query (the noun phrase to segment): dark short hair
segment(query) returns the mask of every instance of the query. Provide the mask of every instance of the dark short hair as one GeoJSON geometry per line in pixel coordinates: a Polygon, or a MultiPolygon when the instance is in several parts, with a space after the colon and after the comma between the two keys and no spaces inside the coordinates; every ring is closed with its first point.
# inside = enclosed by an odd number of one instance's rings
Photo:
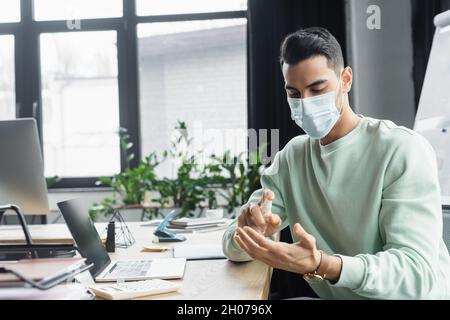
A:
{"type": "Polygon", "coordinates": [[[291,65],[295,65],[302,61],[306,60],[315,56],[324,56],[327,58],[329,67],[335,70],[336,74],[340,72],[340,69],[344,67],[344,60],[342,50],[340,45],[336,39],[327,29],[318,27],[314,27],[310,28],[302,29],[294,33],[288,35],[284,40],[281,46],[280,61],[281,67],[285,63],[291,65]]]}

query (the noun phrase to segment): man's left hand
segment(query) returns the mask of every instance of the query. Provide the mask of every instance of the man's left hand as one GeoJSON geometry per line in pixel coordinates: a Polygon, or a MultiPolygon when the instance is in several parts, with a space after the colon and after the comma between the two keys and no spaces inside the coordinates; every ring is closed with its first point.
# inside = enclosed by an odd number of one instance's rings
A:
{"type": "Polygon", "coordinates": [[[321,254],[316,246],[316,239],[305,231],[298,223],[294,227],[294,234],[296,243],[291,244],[276,242],[266,238],[262,235],[248,227],[241,228],[237,228],[237,232],[236,241],[240,246],[244,250],[253,258],[261,261],[276,269],[280,269],[295,273],[303,274],[315,271],[319,266],[321,258],[321,254]]]}

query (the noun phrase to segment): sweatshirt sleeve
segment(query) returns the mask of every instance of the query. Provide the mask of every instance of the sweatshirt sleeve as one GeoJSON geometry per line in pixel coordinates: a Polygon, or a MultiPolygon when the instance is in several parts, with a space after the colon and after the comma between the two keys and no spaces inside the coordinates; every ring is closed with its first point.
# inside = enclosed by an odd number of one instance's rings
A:
{"type": "Polygon", "coordinates": [[[334,286],[341,287],[346,287],[363,297],[375,299],[427,299],[433,297],[433,288],[437,287],[438,272],[439,247],[442,236],[442,217],[440,191],[438,177],[436,156],[430,144],[421,136],[414,134],[401,141],[394,152],[386,170],[379,219],[379,231],[384,245],[382,251],[374,255],[362,254],[355,257],[341,257],[343,262],[340,279],[334,286]]]}
{"type": "MultiPolygon", "coordinates": [[[[279,162],[279,152],[275,157],[272,166],[265,170],[261,178],[262,189],[255,191],[251,196],[246,205],[243,206],[240,211],[249,204],[259,202],[262,196],[262,192],[265,188],[272,190],[275,194],[275,198],[272,205],[272,213],[279,215],[282,221],[282,225],[280,229],[286,227],[287,221],[284,206],[284,201],[278,183],[278,176],[280,167],[279,162]]],[[[235,230],[237,226],[237,219],[235,219],[225,232],[222,241],[222,246],[225,256],[232,261],[239,262],[245,262],[253,259],[243,250],[240,247],[235,240],[235,230]]],[[[269,237],[273,240],[274,240],[274,237],[269,237]]]]}

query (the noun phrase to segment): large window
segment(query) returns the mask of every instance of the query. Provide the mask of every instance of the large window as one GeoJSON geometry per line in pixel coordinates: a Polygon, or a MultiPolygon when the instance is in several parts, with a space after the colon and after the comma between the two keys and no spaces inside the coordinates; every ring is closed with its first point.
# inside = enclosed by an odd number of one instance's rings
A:
{"type": "MultiPolygon", "coordinates": [[[[5,31],[3,35],[0,28],[0,119],[7,120],[15,118],[16,114],[15,89],[15,38],[13,34],[6,34],[12,31],[10,29],[5,31]]],[[[5,24],[20,22],[20,0],[2,0],[0,3],[0,25],[5,24]]]]}
{"type": "MultiPolygon", "coordinates": [[[[225,131],[243,132],[247,127],[246,54],[246,19],[227,19],[143,24],[138,26],[139,47],[140,85],[141,98],[140,103],[141,135],[142,151],[145,155],[155,150],[168,149],[172,131],[178,121],[184,121],[190,130],[197,133],[194,138],[203,140],[197,143],[206,154],[222,154],[228,147],[236,154],[246,150],[246,136],[242,135],[232,143],[225,141],[225,131]],[[210,137],[212,141],[207,141],[207,132],[220,132],[219,137],[210,137]]],[[[170,175],[173,170],[168,166],[160,166],[163,175],[170,175]]]]}
{"type": "Polygon", "coordinates": [[[122,0],[34,0],[34,15],[36,20],[55,20],[78,19],[108,18],[109,17],[118,17],[122,16],[122,0]]]}
{"type": "Polygon", "coordinates": [[[8,120],[15,118],[16,111],[15,110],[15,78],[14,73],[14,37],[11,35],[0,35],[0,119],[8,120]]]}
{"type": "MultiPolygon", "coordinates": [[[[213,1],[205,0],[0,0],[0,119],[10,119],[16,117],[33,117],[37,119],[43,150],[46,176],[57,175],[63,179],[53,187],[94,187],[99,176],[116,174],[126,166],[125,156],[120,153],[119,127],[127,127],[136,158],[131,161],[132,166],[149,153],[168,147],[171,131],[178,120],[185,121],[190,127],[201,125],[205,129],[247,129],[246,68],[246,0],[213,1]]],[[[237,144],[236,151],[244,151],[246,145],[244,137],[237,144]]]]}
{"type": "Polygon", "coordinates": [[[152,15],[168,15],[188,13],[200,13],[221,12],[245,10],[247,9],[247,0],[137,0],[137,12],[139,16],[152,15]]]}
{"type": "Polygon", "coordinates": [[[0,23],[16,22],[20,21],[20,0],[1,0],[0,3],[0,23]]]}
{"type": "Polygon", "coordinates": [[[65,177],[89,177],[99,175],[111,175],[120,171],[120,158],[119,141],[117,133],[119,126],[119,109],[116,34],[114,31],[94,32],[54,33],[42,34],[40,39],[42,80],[42,96],[43,138],[45,165],[45,171],[48,176],[58,175],[65,177]]]}

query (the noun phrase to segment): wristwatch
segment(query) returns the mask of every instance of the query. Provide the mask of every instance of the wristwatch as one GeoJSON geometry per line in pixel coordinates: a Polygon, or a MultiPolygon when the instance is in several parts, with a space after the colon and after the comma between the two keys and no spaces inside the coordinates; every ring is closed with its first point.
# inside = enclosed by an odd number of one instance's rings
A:
{"type": "Polygon", "coordinates": [[[316,270],[312,272],[306,273],[303,276],[304,279],[308,281],[317,282],[321,282],[327,280],[327,274],[329,263],[328,255],[327,257],[323,252],[324,251],[319,250],[320,254],[321,255],[319,264],[316,270]]]}

